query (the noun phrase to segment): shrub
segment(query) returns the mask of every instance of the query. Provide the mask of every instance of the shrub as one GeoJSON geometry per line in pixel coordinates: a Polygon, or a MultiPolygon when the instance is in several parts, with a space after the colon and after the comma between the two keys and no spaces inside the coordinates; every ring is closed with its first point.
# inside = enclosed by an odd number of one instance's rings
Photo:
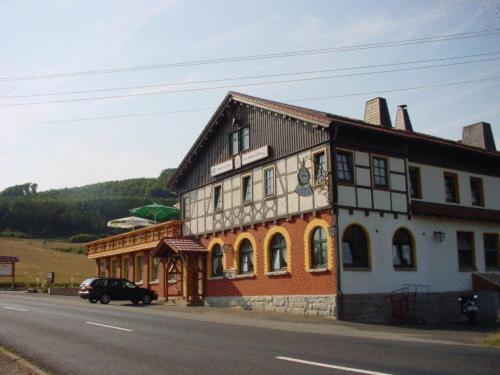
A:
{"type": "Polygon", "coordinates": [[[85,249],[81,247],[54,247],[56,248],[51,248],[51,250],[68,253],[81,254],[81,255],[85,254],[85,249]]]}
{"type": "Polygon", "coordinates": [[[30,238],[31,237],[27,234],[19,231],[9,230],[11,229],[6,229],[0,232],[0,237],[19,238],[25,238],[23,239],[30,238]]]}
{"type": "Polygon", "coordinates": [[[75,243],[84,243],[94,241],[98,239],[99,238],[97,235],[91,234],[78,234],[70,237],[70,242],[75,243]]]}

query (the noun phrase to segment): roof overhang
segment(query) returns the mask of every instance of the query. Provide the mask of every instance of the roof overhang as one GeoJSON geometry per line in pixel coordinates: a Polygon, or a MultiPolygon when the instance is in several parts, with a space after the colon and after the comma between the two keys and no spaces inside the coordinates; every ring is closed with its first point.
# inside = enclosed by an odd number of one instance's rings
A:
{"type": "Polygon", "coordinates": [[[462,219],[497,222],[500,222],[500,210],[496,210],[459,206],[428,202],[412,201],[411,206],[411,212],[415,215],[426,215],[462,219]]]}
{"type": "Polygon", "coordinates": [[[156,247],[152,250],[151,255],[153,257],[157,257],[171,255],[179,255],[185,253],[206,253],[209,251],[202,246],[199,242],[193,239],[185,238],[165,238],[160,241],[156,247]]]}

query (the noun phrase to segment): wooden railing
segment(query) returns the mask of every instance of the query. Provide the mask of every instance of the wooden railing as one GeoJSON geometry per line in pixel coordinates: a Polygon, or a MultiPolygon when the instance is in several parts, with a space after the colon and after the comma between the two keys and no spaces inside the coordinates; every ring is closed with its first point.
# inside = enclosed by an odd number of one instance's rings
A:
{"type": "Polygon", "coordinates": [[[113,236],[108,237],[91,242],[86,245],[88,258],[97,258],[130,252],[153,247],[163,238],[179,238],[182,234],[182,220],[172,220],[167,222],[144,228],[113,236]]]}

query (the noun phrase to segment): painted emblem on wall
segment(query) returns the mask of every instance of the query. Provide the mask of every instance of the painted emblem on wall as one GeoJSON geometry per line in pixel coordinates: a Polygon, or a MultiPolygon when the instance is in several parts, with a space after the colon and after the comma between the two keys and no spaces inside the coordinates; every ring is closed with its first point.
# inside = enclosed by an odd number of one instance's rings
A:
{"type": "Polygon", "coordinates": [[[309,196],[313,194],[313,191],[310,184],[311,175],[308,169],[305,165],[305,159],[303,159],[301,165],[297,174],[298,183],[296,188],[295,191],[299,196],[303,196],[304,197],[309,196]]]}

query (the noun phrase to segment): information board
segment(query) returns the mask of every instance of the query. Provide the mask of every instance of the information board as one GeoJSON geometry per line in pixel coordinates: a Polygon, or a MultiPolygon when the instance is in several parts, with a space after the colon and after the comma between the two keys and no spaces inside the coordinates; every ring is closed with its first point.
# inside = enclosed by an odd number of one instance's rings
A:
{"type": "Polygon", "coordinates": [[[0,276],[13,276],[13,267],[12,263],[0,263],[0,276]]]}

